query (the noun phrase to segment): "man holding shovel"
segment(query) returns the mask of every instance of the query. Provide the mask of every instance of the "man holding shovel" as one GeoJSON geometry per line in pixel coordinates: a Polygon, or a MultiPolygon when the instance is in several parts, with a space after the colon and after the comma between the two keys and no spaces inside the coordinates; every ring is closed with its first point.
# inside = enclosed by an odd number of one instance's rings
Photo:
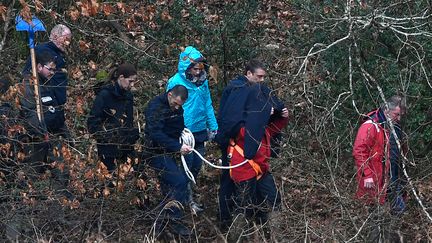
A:
{"type": "MultiPolygon", "coordinates": [[[[69,45],[71,36],[70,30],[65,25],[58,25],[53,28],[50,37],[51,41],[34,48],[34,33],[37,31],[45,31],[43,23],[34,16],[30,20],[18,16],[16,20],[17,24],[15,28],[19,31],[27,31],[29,35],[30,58],[26,67],[23,72],[24,76],[22,87],[20,91],[20,116],[24,121],[28,137],[27,142],[29,142],[25,147],[26,159],[31,165],[31,169],[38,173],[44,172],[47,168],[45,162],[62,162],[62,158],[58,154],[54,157],[53,150],[61,151],[62,144],[61,140],[54,143],[50,142],[50,133],[56,136],[67,136],[67,129],[65,129],[65,119],[62,106],[66,101],[66,90],[67,80],[65,70],[58,71],[60,67],[64,69],[65,61],[63,56],[65,48],[69,45]]],[[[67,170],[61,170],[62,166],[57,165],[51,171],[55,178],[54,185],[54,189],[58,190],[70,200],[74,197],[66,190],[67,184],[67,170]]]]}
{"type": "MultiPolygon", "coordinates": [[[[49,81],[51,97],[57,104],[57,106],[53,107],[55,109],[56,117],[58,117],[62,123],[57,124],[57,121],[47,121],[47,117],[45,120],[48,132],[68,138],[69,138],[69,133],[64,122],[65,119],[63,106],[65,105],[67,99],[66,92],[68,83],[66,66],[65,55],[65,50],[70,44],[72,35],[70,30],[66,25],[59,24],[54,26],[50,33],[50,41],[36,46],[35,51],[36,54],[43,52],[43,51],[48,52],[53,56],[56,67],[52,76],[49,81]]],[[[31,73],[31,59],[29,58],[23,71],[24,75],[31,73]]]]}

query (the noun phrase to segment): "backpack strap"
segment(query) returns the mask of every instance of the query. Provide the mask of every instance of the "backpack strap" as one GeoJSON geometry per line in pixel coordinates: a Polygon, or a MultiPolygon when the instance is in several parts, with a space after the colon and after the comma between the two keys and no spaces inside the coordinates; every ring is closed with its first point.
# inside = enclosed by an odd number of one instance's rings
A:
{"type": "MultiPolygon", "coordinates": [[[[230,160],[235,149],[244,159],[244,151],[238,144],[237,145],[233,139],[230,139],[230,143],[229,148],[228,157],[230,160]]],[[[258,163],[257,163],[253,160],[248,160],[249,165],[250,165],[255,172],[256,174],[257,180],[259,180],[262,176],[263,172],[262,172],[261,168],[258,163]]],[[[232,174],[232,169],[230,169],[230,177],[232,174]]],[[[231,163],[231,159],[230,161],[230,165],[232,165],[231,163]]]]}

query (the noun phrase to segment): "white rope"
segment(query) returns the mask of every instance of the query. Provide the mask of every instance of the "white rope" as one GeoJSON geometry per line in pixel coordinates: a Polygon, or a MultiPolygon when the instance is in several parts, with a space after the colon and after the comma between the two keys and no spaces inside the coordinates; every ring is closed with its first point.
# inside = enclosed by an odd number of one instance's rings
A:
{"type": "MultiPolygon", "coordinates": [[[[180,139],[180,143],[190,146],[192,148],[192,152],[196,153],[201,159],[209,165],[214,168],[221,169],[231,169],[239,167],[249,162],[246,158],[243,162],[242,162],[236,165],[230,166],[224,166],[216,165],[211,162],[210,162],[203,157],[198,151],[194,149],[195,145],[195,141],[194,137],[192,133],[189,129],[185,128],[182,132],[180,139]]],[[[186,163],[186,161],[183,154],[181,156],[182,165],[188,178],[196,184],[195,178],[189,169],[186,163]]]]}

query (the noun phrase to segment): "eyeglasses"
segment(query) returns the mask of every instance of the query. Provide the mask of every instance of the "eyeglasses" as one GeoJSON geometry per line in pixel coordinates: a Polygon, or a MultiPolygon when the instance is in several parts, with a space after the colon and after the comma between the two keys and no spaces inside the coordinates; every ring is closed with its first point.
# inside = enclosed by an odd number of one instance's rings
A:
{"type": "Polygon", "coordinates": [[[54,68],[53,68],[46,65],[43,66],[47,69],[47,70],[51,72],[55,72],[56,70],[55,66],[54,68]]]}

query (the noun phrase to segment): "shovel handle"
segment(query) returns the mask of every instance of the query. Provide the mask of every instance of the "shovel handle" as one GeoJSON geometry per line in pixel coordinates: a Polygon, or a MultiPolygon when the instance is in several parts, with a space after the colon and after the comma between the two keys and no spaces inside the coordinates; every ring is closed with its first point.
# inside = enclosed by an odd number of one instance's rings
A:
{"type": "Polygon", "coordinates": [[[31,56],[32,72],[34,91],[35,98],[36,108],[37,115],[40,123],[43,124],[43,120],[42,113],[40,97],[39,88],[39,84],[37,72],[36,67],[36,63],[35,52],[34,48],[31,48],[30,51],[31,56]]]}

